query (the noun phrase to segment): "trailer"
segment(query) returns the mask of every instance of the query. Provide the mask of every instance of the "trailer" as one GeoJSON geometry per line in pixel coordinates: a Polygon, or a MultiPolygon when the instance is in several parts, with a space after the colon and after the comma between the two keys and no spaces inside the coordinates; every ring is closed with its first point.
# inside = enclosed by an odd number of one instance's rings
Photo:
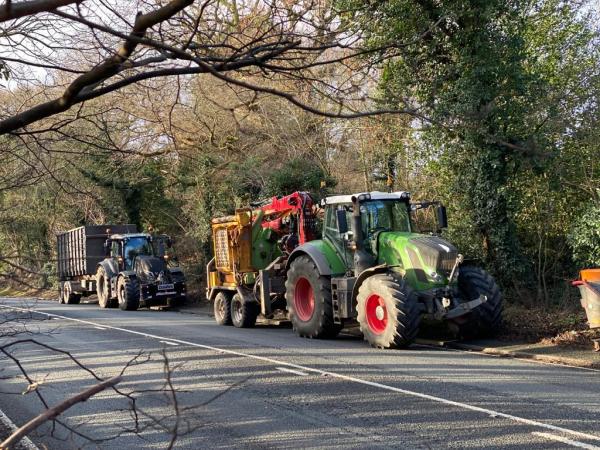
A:
{"type": "Polygon", "coordinates": [[[57,271],[59,282],[59,303],[75,304],[79,303],[82,297],[96,294],[96,273],[98,265],[104,260],[106,255],[105,244],[108,238],[113,234],[136,233],[138,228],[134,225],[92,225],[79,227],[57,235],[57,271]]]}

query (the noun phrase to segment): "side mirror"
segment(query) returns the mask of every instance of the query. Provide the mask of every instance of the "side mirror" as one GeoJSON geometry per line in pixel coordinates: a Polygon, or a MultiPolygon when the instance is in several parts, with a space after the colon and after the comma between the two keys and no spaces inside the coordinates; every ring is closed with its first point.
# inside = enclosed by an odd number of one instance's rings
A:
{"type": "Polygon", "coordinates": [[[337,227],[338,232],[340,235],[348,232],[348,225],[346,215],[346,211],[343,209],[337,209],[336,211],[337,227]]]}
{"type": "Polygon", "coordinates": [[[443,205],[438,205],[437,210],[437,216],[438,226],[440,230],[448,227],[448,223],[447,216],[446,207],[443,205]]]}

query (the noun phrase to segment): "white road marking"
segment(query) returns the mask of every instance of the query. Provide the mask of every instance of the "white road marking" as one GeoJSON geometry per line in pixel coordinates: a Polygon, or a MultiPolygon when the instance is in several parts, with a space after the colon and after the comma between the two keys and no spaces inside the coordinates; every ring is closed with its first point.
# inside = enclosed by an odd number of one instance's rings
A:
{"type": "Polygon", "coordinates": [[[275,369],[280,371],[294,374],[302,376],[306,376],[310,375],[308,373],[297,370],[291,369],[284,367],[275,367],[275,369]]]}
{"type": "Polygon", "coordinates": [[[98,326],[94,326],[94,328],[101,330],[106,330],[107,328],[102,327],[98,326]]]}
{"type": "MultiPolygon", "coordinates": [[[[467,350],[442,346],[427,344],[413,344],[417,347],[431,348],[432,349],[456,352],[485,357],[506,358],[510,355],[506,355],[491,353],[487,353],[476,350],[467,350]]],[[[600,373],[600,369],[596,369],[594,368],[577,366],[556,362],[543,361],[535,359],[516,357],[510,356],[511,359],[528,363],[546,365],[548,366],[561,367],[586,371],[596,372],[600,373]]]]}
{"type": "MultiPolygon", "coordinates": [[[[19,447],[20,446],[28,450],[39,450],[39,448],[31,441],[29,437],[25,436],[14,446],[19,447]]],[[[0,422],[3,423],[7,427],[13,432],[17,430],[18,428],[6,414],[0,409],[0,422]]]]}
{"type": "Polygon", "coordinates": [[[180,344],[178,343],[165,340],[160,340],[159,342],[169,345],[173,346],[177,346],[180,344]]]}
{"type": "Polygon", "coordinates": [[[539,432],[532,432],[532,434],[538,436],[570,445],[575,447],[587,449],[592,450],[600,450],[600,447],[585,443],[568,439],[561,436],[554,435],[549,433],[539,432]]]}
{"type": "MultiPolygon", "coordinates": [[[[286,362],[275,359],[197,343],[178,339],[170,339],[173,342],[213,351],[252,359],[286,367],[330,377],[406,395],[468,410],[481,413],[488,416],[493,416],[510,420],[519,423],[579,437],[585,439],[600,442],[600,436],[553,425],[513,415],[492,410],[423,393],[400,388],[337,373],[286,362]]],[[[101,326],[98,323],[35,310],[5,305],[0,305],[3,308],[39,313],[51,317],[55,317],[95,326],[101,326]]],[[[160,340],[169,339],[161,336],[113,326],[103,325],[107,328],[132,334],[160,340]]]]}

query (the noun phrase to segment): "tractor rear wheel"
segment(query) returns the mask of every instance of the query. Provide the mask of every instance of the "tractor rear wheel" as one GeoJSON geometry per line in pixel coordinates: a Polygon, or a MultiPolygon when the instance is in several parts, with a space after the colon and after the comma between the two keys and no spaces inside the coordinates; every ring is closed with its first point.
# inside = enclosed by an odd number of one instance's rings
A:
{"type": "Polygon", "coordinates": [[[120,276],[117,283],[117,295],[119,307],[122,310],[137,310],[140,303],[140,289],[138,280],[134,278],[132,279],[125,276],[120,276]]]}
{"type": "Polygon", "coordinates": [[[109,279],[108,275],[105,270],[101,265],[97,270],[96,277],[96,291],[99,302],[100,307],[105,308],[110,308],[114,307],[114,299],[110,298],[109,279]]]}
{"type": "Polygon", "coordinates": [[[374,348],[399,348],[406,347],[414,341],[418,332],[421,317],[417,297],[413,290],[402,280],[398,280],[388,274],[376,274],[366,279],[360,286],[357,297],[357,319],[364,337],[374,348]]]}
{"type": "Polygon", "coordinates": [[[232,325],[231,306],[231,295],[225,292],[221,291],[215,296],[213,305],[214,311],[214,316],[217,324],[222,325],[232,325]]]}
{"type": "Polygon", "coordinates": [[[308,256],[300,256],[293,260],[287,274],[286,287],[286,299],[288,312],[294,329],[299,336],[311,338],[334,338],[343,326],[334,323],[331,290],[331,280],[325,276],[321,276],[315,263],[308,256]]]}
{"type": "Polygon", "coordinates": [[[500,290],[493,277],[484,270],[478,267],[470,266],[465,266],[459,268],[458,287],[462,298],[466,301],[474,300],[482,295],[487,296],[487,301],[466,315],[455,320],[455,322],[458,326],[460,338],[481,338],[494,336],[500,329],[501,325],[502,303],[502,298],[500,290]]]}
{"type": "Polygon", "coordinates": [[[259,312],[258,303],[250,302],[245,301],[239,294],[235,294],[231,300],[231,319],[234,326],[240,328],[250,328],[255,326],[256,320],[259,312]]]}

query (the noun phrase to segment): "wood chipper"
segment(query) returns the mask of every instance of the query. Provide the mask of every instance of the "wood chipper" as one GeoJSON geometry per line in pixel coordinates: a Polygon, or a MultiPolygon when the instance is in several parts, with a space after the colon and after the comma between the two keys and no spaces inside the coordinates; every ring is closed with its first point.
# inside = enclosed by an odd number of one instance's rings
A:
{"type": "Polygon", "coordinates": [[[214,257],[207,266],[207,298],[214,303],[215,317],[218,323],[225,325],[233,324],[238,327],[246,327],[253,326],[259,314],[268,319],[276,317],[278,312],[286,317],[286,305],[284,295],[285,270],[287,257],[296,247],[317,237],[316,219],[313,213],[314,204],[310,194],[303,192],[296,192],[280,198],[276,197],[248,208],[237,209],[234,215],[212,219],[212,226],[214,257]]]}

